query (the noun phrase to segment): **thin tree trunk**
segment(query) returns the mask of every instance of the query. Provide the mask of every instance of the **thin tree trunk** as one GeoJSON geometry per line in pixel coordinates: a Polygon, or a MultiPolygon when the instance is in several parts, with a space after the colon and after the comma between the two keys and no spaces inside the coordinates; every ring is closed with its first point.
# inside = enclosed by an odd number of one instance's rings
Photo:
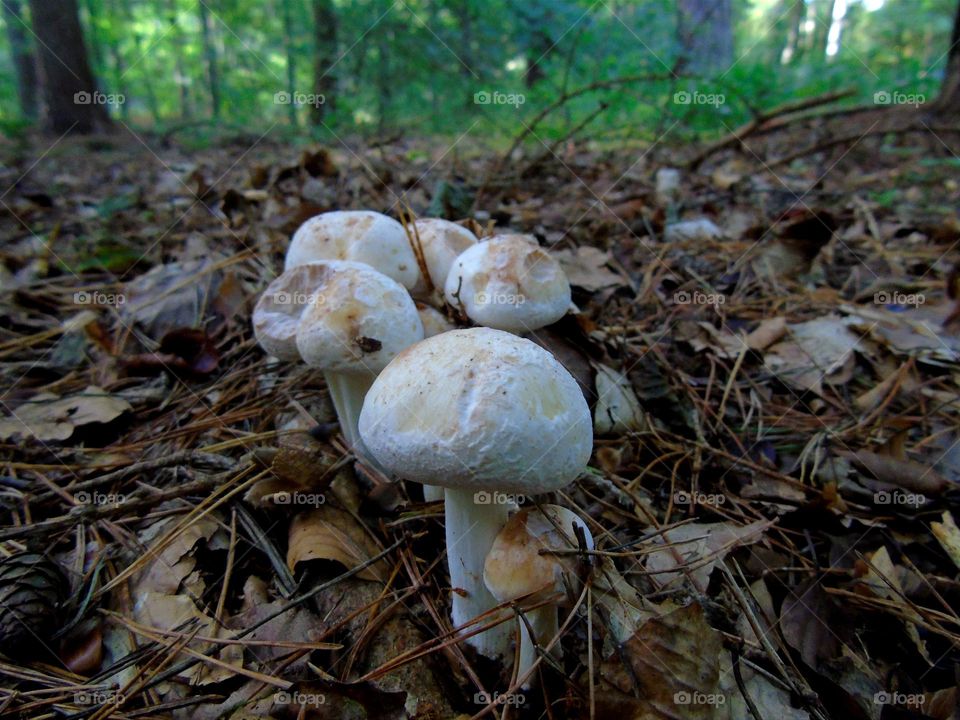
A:
{"type": "Polygon", "coordinates": [[[693,74],[707,76],[726,70],[733,62],[733,38],[732,5],[731,0],[678,0],[678,37],[683,59],[683,68],[693,74]]]}
{"type": "MultiPolygon", "coordinates": [[[[184,39],[177,18],[177,7],[176,0],[167,0],[165,9],[168,16],[169,32],[176,50],[175,55],[175,81],[179,89],[180,101],[180,116],[182,120],[188,120],[192,115],[188,80],[183,61],[184,39]]],[[[164,10],[158,6],[157,11],[158,16],[162,16],[164,10]]]]}
{"type": "Polygon", "coordinates": [[[958,3],[951,40],[946,70],[940,94],[937,100],[938,109],[960,112],[960,3],[958,3]]]}
{"type": "Polygon", "coordinates": [[[201,28],[202,45],[206,64],[208,85],[210,93],[212,118],[218,119],[220,115],[221,100],[220,95],[220,85],[217,52],[212,40],[212,33],[210,25],[209,9],[205,0],[198,0],[199,13],[201,28]]]}
{"type": "MultiPolygon", "coordinates": [[[[110,34],[108,45],[109,54],[112,59],[113,73],[113,86],[118,93],[122,94],[125,98],[130,95],[126,81],[126,65],[115,32],[110,34]]],[[[120,116],[126,122],[129,118],[128,106],[125,101],[120,108],[120,116]]],[[[116,20],[116,8],[111,0],[106,9],[116,20]]],[[[88,5],[88,9],[92,22],[94,18],[92,5],[88,5]]]]}
{"type": "Polygon", "coordinates": [[[314,0],[313,5],[315,29],[315,56],[314,83],[315,93],[323,97],[325,101],[312,108],[309,116],[311,125],[318,126],[335,107],[337,86],[337,69],[335,65],[338,59],[337,52],[338,20],[333,0],[314,0]]]}
{"type": "Polygon", "coordinates": [[[12,62],[15,70],[17,95],[22,116],[29,120],[35,120],[38,116],[39,104],[36,59],[27,32],[27,28],[24,22],[20,0],[4,0],[3,5],[12,62]]]}
{"type": "Polygon", "coordinates": [[[285,39],[287,86],[287,92],[292,101],[288,104],[288,117],[292,126],[297,127],[297,109],[292,99],[297,90],[296,85],[296,50],[294,40],[295,31],[290,0],[281,0],[281,7],[285,39]]]}
{"type": "Polygon", "coordinates": [[[55,133],[71,132],[89,133],[110,128],[111,122],[91,69],[83,37],[76,0],[30,0],[33,30],[38,39],[38,50],[46,110],[45,127],[55,133]]]}

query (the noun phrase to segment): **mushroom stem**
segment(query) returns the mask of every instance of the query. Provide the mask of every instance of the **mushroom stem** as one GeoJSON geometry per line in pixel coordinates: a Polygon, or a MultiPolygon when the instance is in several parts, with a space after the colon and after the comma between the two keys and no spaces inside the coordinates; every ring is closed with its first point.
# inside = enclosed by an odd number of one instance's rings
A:
{"type": "MultiPolygon", "coordinates": [[[[454,627],[462,626],[497,606],[498,602],[485,586],[483,576],[485,559],[497,535],[508,519],[508,505],[493,503],[478,506],[474,491],[460,488],[445,488],[446,543],[452,591],[451,612],[454,627]]],[[[510,624],[505,622],[465,640],[484,656],[495,658],[503,655],[509,644],[510,624]]]]}
{"type": "Polygon", "coordinates": [[[358,455],[363,455],[364,459],[369,458],[358,431],[358,422],[364,399],[375,378],[375,374],[357,373],[340,373],[327,371],[324,375],[343,435],[352,451],[358,455]]]}
{"type": "Polygon", "coordinates": [[[445,495],[444,488],[440,486],[423,484],[423,493],[425,502],[437,502],[445,499],[445,495]]]}
{"type": "MultiPolygon", "coordinates": [[[[518,618],[520,633],[520,647],[516,678],[522,681],[522,689],[529,689],[533,682],[533,676],[526,677],[537,658],[536,644],[544,646],[550,642],[559,632],[558,612],[556,606],[551,604],[535,608],[524,612],[527,623],[522,618],[518,618]]],[[[555,656],[558,652],[559,645],[555,645],[552,652],[555,656]]]]}

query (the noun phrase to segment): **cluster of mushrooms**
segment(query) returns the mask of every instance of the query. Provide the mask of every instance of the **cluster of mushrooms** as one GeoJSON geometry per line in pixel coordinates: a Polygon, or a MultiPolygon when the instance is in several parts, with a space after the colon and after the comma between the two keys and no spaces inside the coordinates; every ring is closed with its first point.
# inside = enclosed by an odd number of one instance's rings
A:
{"type": "Polygon", "coordinates": [[[577,478],[589,461],[594,437],[590,411],[578,383],[551,353],[521,335],[558,321],[571,306],[570,286],[560,264],[527,235],[498,235],[481,240],[463,226],[441,219],[417,219],[408,230],[388,216],[370,211],[336,211],[311,218],[296,231],[285,257],[285,271],[267,287],[253,311],[254,332],[263,349],[280,359],[300,361],[323,372],[344,437],[354,454],[392,479],[421,483],[426,501],[444,499],[447,555],[451,582],[451,614],[455,632],[486,657],[504,660],[514,658],[517,681],[528,686],[539,647],[558,649],[558,605],[576,597],[578,556],[571,549],[591,550],[593,541],[585,522],[568,509],[553,505],[520,508],[511,500],[559,490],[577,478]],[[452,311],[477,325],[459,330],[440,310],[452,311]],[[517,627],[520,635],[515,655],[509,649],[517,627]]]}

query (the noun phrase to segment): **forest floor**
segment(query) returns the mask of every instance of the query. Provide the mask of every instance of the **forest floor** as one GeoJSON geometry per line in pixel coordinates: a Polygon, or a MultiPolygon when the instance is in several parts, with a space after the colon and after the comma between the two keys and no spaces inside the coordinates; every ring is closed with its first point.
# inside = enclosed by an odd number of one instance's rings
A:
{"type": "Polygon", "coordinates": [[[720,148],[693,169],[694,150],[664,144],[628,155],[570,142],[502,157],[424,141],[292,149],[255,136],[200,151],[144,137],[37,139],[0,148],[0,305],[0,500],[5,516],[0,532],[0,607],[23,622],[0,619],[0,717],[253,718],[621,717],[626,718],[959,718],[960,534],[952,516],[960,474],[960,194],[956,134],[874,134],[842,142],[819,126],[786,128],[744,148],[720,148]],[[537,683],[527,691],[450,636],[441,507],[353,462],[344,450],[320,373],[265,357],[252,336],[249,317],[256,297],[279,270],[290,235],[303,220],[326,209],[369,208],[396,216],[405,208],[535,235],[567,269],[579,312],[537,335],[586,387],[601,421],[589,472],[551,499],[588,519],[599,550],[575,606],[563,611],[562,659],[542,659],[537,683]],[[14,579],[9,566],[22,549],[45,553],[58,562],[63,578],[33,557],[14,579]],[[610,618],[617,601],[632,623],[633,635],[616,638],[610,618]],[[615,594],[601,576],[615,567],[628,584],[615,594]]]}

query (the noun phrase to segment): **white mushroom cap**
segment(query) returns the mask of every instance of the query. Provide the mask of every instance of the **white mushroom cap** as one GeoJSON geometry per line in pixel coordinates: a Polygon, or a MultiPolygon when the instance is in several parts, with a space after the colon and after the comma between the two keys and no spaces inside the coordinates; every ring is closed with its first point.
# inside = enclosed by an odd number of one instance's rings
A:
{"type": "Polygon", "coordinates": [[[534,239],[520,235],[504,235],[494,237],[470,247],[456,259],[445,282],[445,295],[447,302],[456,307],[462,306],[467,315],[477,324],[517,333],[534,330],[557,321],[566,313],[571,301],[571,292],[568,280],[559,263],[538,246],[534,239]]]}
{"type": "Polygon", "coordinates": [[[451,323],[444,315],[437,310],[427,305],[421,303],[417,303],[417,310],[424,328],[424,338],[428,338],[455,329],[456,326],[451,323]]]}
{"type": "Polygon", "coordinates": [[[467,229],[451,221],[437,218],[423,218],[415,221],[416,231],[420,241],[424,260],[431,282],[442,293],[451,268],[456,258],[463,252],[478,242],[477,237],[467,229]]]}
{"type": "Polygon", "coordinates": [[[252,320],[255,337],[266,352],[283,360],[302,360],[296,345],[296,331],[299,320],[315,289],[324,282],[331,266],[343,266],[366,267],[355,263],[331,261],[326,263],[313,263],[299,266],[287,270],[272,281],[259,298],[252,315],[252,320]]]}
{"type": "Polygon", "coordinates": [[[573,586],[572,578],[576,562],[575,556],[540,554],[541,550],[566,550],[577,549],[577,540],[573,525],[583,527],[587,550],[594,550],[593,538],[585,523],[576,513],[558,505],[543,505],[542,511],[536,508],[525,508],[511,517],[497,536],[486,559],[484,567],[484,583],[499,602],[506,602],[534,593],[533,599],[558,593],[568,593],[573,586]]]}
{"type": "Polygon", "coordinates": [[[323,268],[309,302],[303,311],[296,330],[296,346],[306,364],[333,373],[377,374],[399,352],[422,339],[423,327],[414,303],[405,289],[398,282],[362,263],[328,262],[318,264],[323,268]]]}
{"type": "Polygon", "coordinates": [[[403,226],[395,220],[383,214],[371,211],[335,211],[318,215],[304,222],[294,234],[285,259],[285,269],[319,260],[347,260],[365,263],[411,290],[421,281],[419,268],[403,226]]]}
{"type": "Polygon", "coordinates": [[[359,423],[361,436],[373,457],[393,475],[426,484],[473,490],[494,490],[533,494],[559,489],[575,479],[588,463],[592,447],[592,424],[589,409],[576,381],[548,351],[523,338],[487,327],[445,332],[402,351],[376,379],[365,400],[359,423]]]}

